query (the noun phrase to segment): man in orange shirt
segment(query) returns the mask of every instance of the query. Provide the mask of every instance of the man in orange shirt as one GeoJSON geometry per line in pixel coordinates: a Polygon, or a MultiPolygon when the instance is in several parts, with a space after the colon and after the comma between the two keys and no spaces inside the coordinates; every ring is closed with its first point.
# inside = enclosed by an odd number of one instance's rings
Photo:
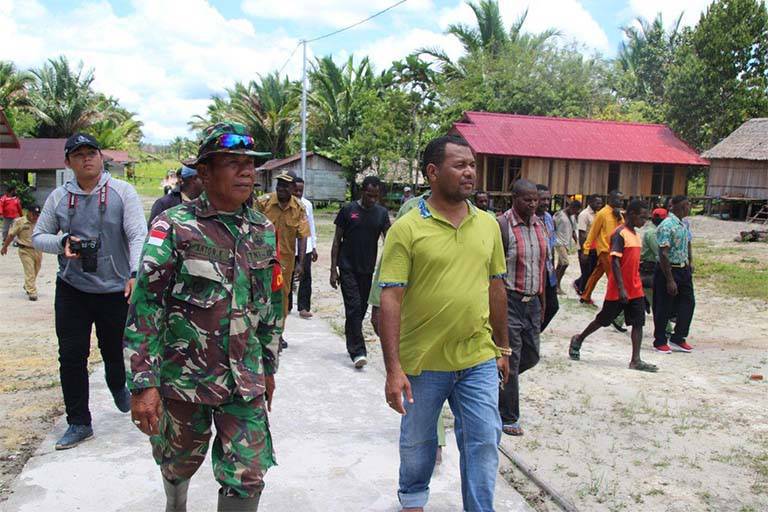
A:
{"type": "Polygon", "coordinates": [[[632,341],[632,355],[629,365],[630,369],[649,372],[655,372],[659,369],[654,365],[645,362],[640,359],[640,350],[643,326],[645,321],[645,299],[640,273],[641,240],[636,230],[644,225],[648,218],[648,205],[640,200],[634,200],[628,205],[625,225],[616,228],[611,238],[610,260],[611,271],[608,275],[608,285],[602,310],[598,314],[582,333],[572,337],[570,341],[569,356],[572,360],[580,360],[580,347],[586,338],[600,328],[610,325],[620,313],[624,313],[626,323],[632,327],[631,337],[632,341]]]}
{"type": "Polygon", "coordinates": [[[3,220],[2,233],[2,240],[6,239],[14,221],[22,216],[22,206],[21,201],[17,194],[17,190],[15,186],[12,185],[7,188],[6,194],[0,197],[0,213],[2,213],[3,220]]]}
{"type": "Polygon", "coordinates": [[[610,237],[619,225],[623,223],[621,208],[623,201],[623,193],[617,190],[609,192],[608,204],[596,214],[587,238],[582,248],[584,255],[589,255],[590,248],[595,241],[598,260],[596,265],[585,286],[580,302],[594,305],[591,296],[593,291],[603,274],[610,275],[611,271],[610,254],[610,237]]]}

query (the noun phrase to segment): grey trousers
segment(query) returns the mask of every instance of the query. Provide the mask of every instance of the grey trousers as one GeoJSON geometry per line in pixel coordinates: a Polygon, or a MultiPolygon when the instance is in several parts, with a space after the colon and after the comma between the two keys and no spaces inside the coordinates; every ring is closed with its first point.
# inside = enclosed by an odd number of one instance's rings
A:
{"type": "Polygon", "coordinates": [[[516,422],[520,419],[519,398],[519,374],[533,367],[538,363],[540,355],[540,340],[541,304],[538,297],[534,297],[527,302],[523,302],[522,297],[516,292],[507,292],[508,311],[507,322],[510,345],[513,354],[509,356],[510,368],[509,381],[499,391],[499,410],[503,425],[508,425],[516,422]]]}

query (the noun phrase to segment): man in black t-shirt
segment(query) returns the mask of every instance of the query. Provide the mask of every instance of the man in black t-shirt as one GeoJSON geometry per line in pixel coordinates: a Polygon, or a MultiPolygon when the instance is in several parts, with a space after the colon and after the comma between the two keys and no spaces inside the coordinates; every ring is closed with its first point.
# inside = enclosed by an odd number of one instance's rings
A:
{"type": "Polygon", "coordinates": [[[331,267],[330,284],[335,290],[340,283],[344,302],[346,319],[345,330],[347,349],[355,367],[359,369],[367,364],[367,353],[362,331],[362,324],[367,308],[367,303],[376,262],[379,238],[384,237],[390,226],[388,210],[378,204],[381,181],[373,175],[365,178],[362,184],[361,198],[342,207],[335,218],[336,229],[331,254],[331,267]]]}

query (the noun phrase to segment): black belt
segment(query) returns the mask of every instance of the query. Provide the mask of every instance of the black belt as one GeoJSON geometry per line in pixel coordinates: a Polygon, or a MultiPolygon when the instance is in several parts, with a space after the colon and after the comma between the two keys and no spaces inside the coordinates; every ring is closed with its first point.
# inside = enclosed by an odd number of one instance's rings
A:
{"type": "Polygon", "coordinates": [[[529,295],[525,294],[515,291],[509,291],[509,294],[514,298],[524,303],[530,302],[532,299],[537,297],[539,295],[529,295]]]}

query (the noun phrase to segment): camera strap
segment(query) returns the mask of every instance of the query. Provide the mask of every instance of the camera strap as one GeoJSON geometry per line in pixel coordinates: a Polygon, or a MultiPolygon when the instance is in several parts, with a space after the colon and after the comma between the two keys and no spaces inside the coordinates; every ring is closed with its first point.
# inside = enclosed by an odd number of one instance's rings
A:
{"type": "MultiPolygon", "coordinates": [[[[98,239],[100,243],[101,239],[103,228],[104,217],[107,209],[108,193],[108,185],[109,181],[108,179],[99,190],[99,202],[98,206],[99,212],[98,239]]],[[[67,233],[71,233],[72,220],[76,211],[78,200],[78,195],[70,192],[68,194],[68,220],[67,233]]]]}

